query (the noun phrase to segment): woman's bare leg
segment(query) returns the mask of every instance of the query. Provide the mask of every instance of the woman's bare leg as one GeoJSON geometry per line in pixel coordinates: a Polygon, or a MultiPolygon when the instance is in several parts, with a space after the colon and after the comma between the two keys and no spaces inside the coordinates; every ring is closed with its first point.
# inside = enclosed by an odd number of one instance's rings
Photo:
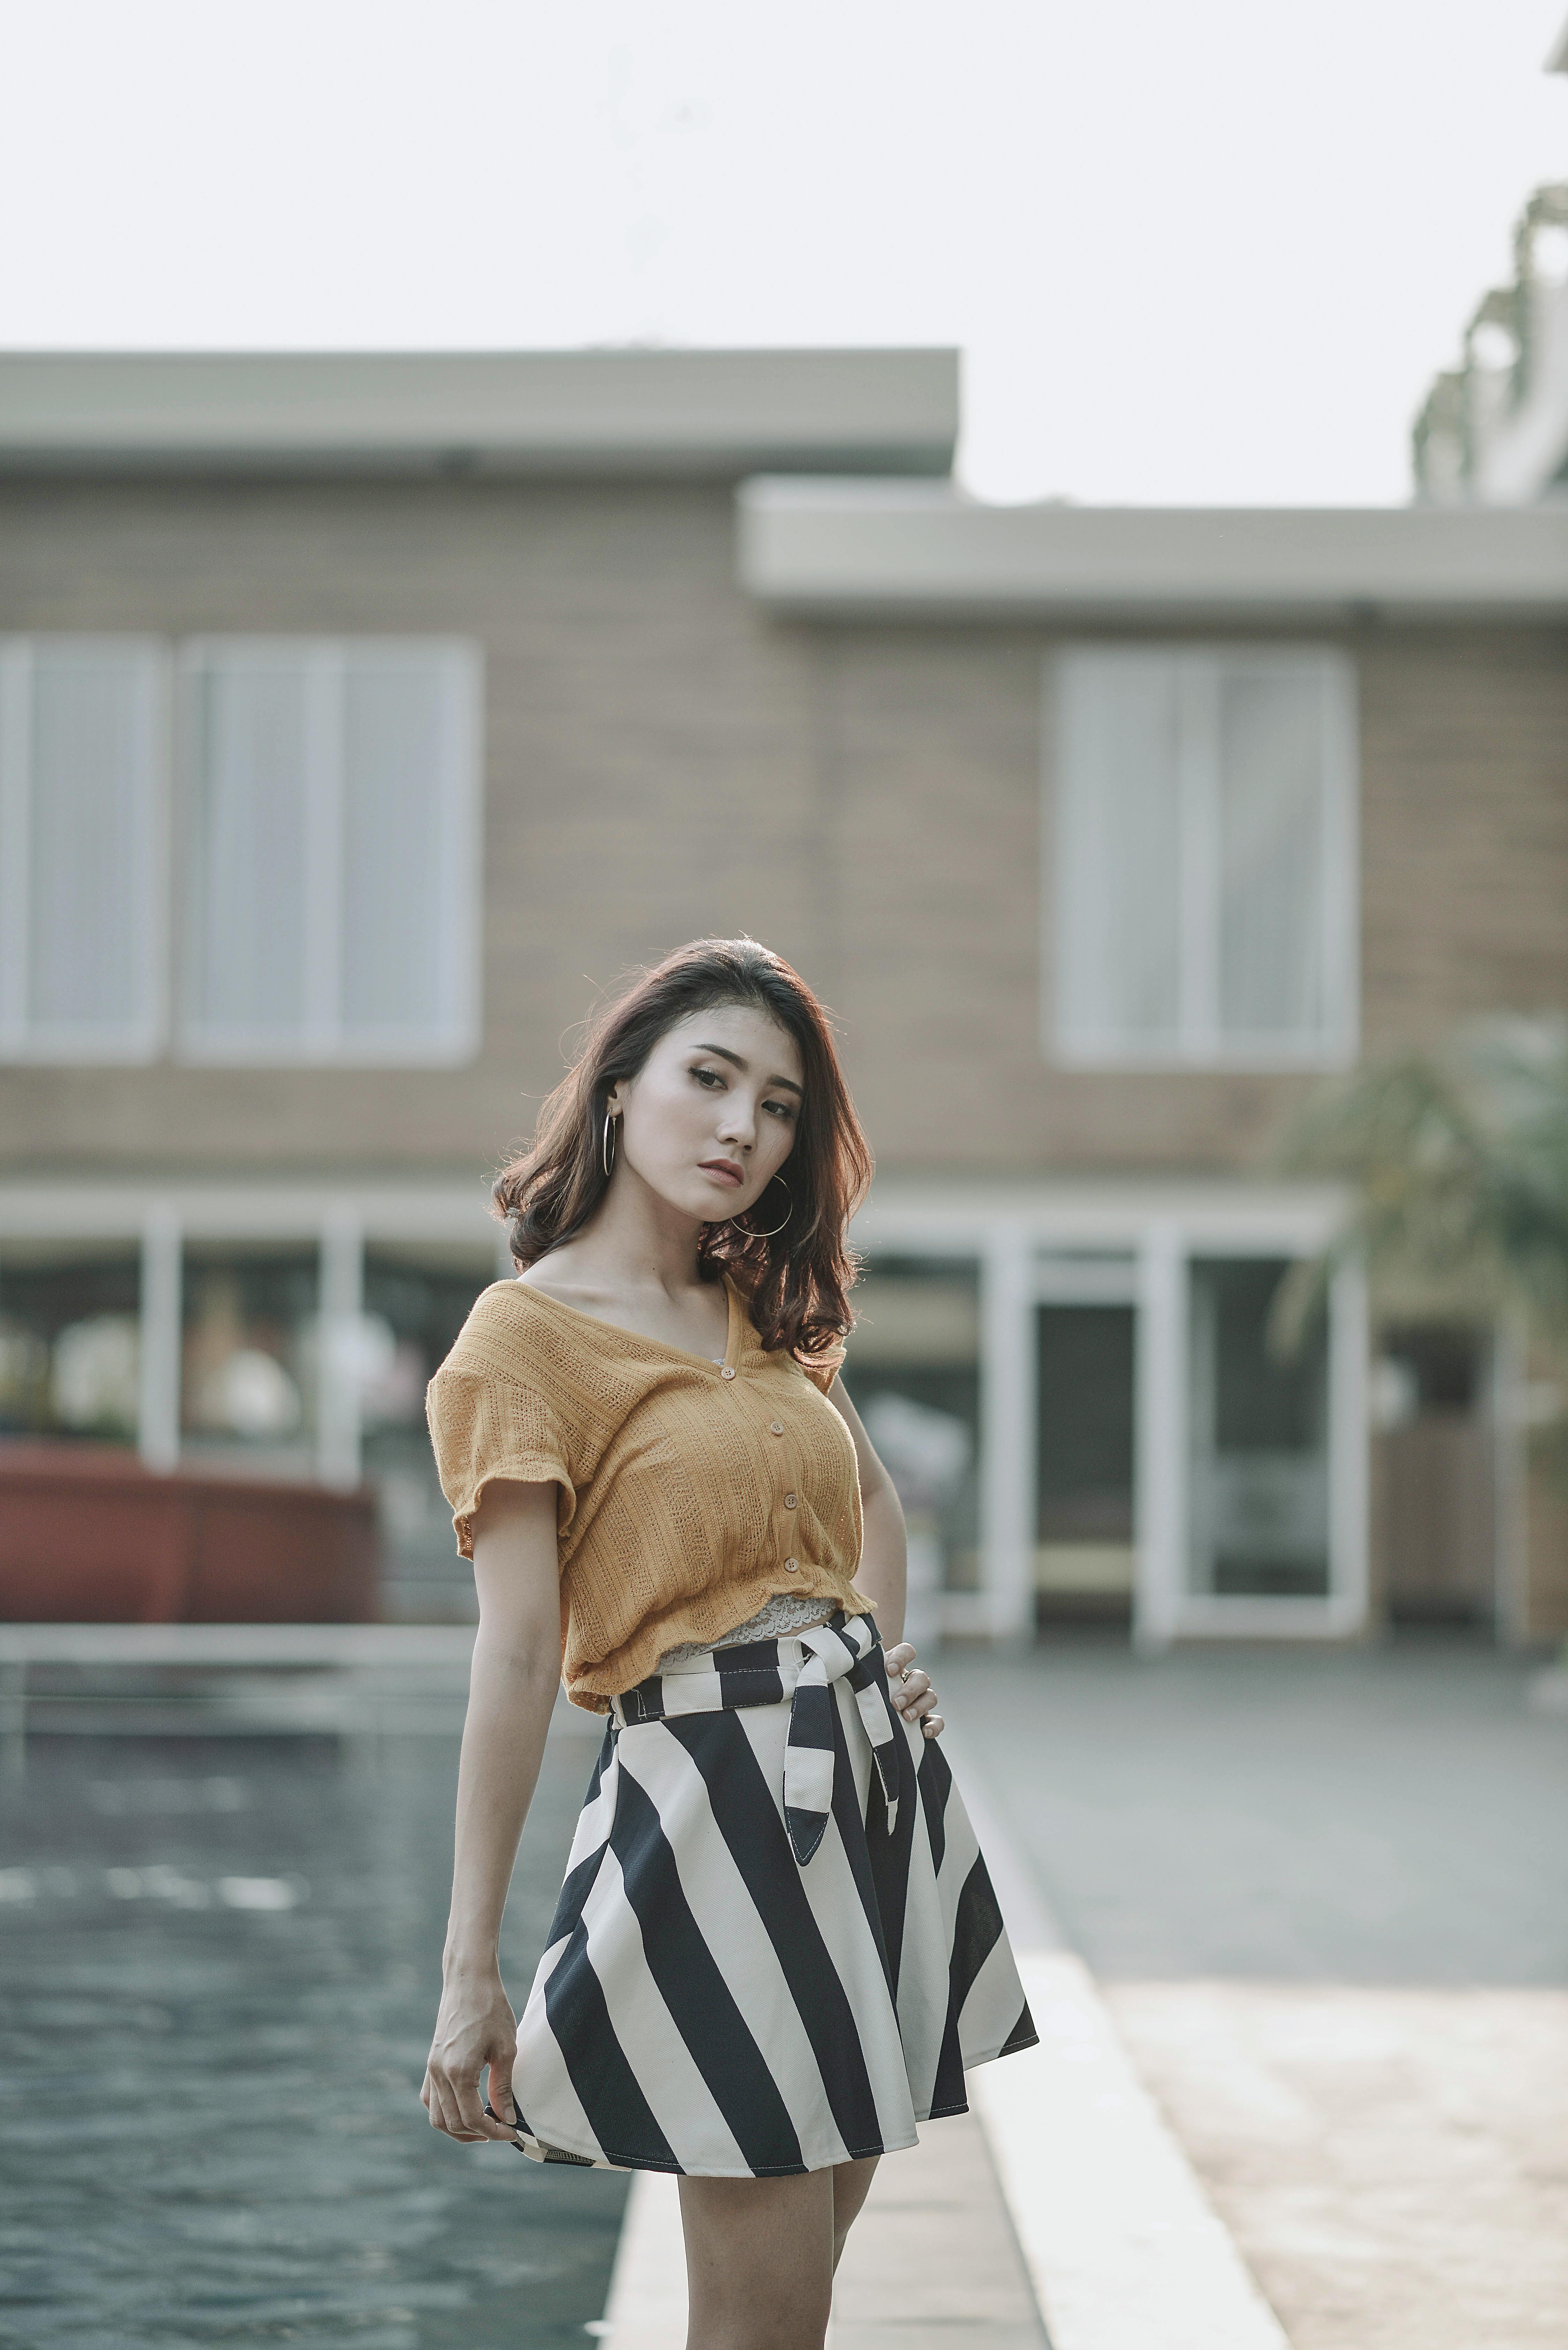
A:
{"type": "MultiPolygon", "coordinates": [[[[823,2170],[773,2179],[680,2178],[680,2193],[687,2263],[690,2315],[687,2350],[822,2350],[830,2311],[836,2247],[836,2171],[823,2170]]],[[[855,2163],[839,2170],[867,2168],[855,2163]]]]}
{"type": "Polygon", "coordinates": [[[836,2272],[848,2230],[863,2207],[870,2189],[879,2158],[875,2156],[838,2164],[833,2170],[833,2265],[836,2272]]]}

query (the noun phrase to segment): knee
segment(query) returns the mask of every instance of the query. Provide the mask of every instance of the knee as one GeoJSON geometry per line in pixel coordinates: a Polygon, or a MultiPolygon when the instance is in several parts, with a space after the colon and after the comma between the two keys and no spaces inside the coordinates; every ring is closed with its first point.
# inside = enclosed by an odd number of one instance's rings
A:
{"type": "Polygon", "coordinates": [[[801,2279],[793,2282],[787,2290],[733,2296],[724,2306],[693,2314],[685,2350],[823,2350],[831,2312],[831,2284],[801,2279]]]}

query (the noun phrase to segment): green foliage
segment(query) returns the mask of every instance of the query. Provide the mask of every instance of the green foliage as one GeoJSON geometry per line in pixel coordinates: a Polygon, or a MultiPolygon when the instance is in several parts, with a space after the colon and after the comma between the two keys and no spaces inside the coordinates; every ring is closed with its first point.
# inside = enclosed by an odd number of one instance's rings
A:
{"type": "Polygon", "coordinates": [[[1282,1344],[1298,1339],[1337,1263],[1362,1256],[1385,1309],[1515,1315],[1525,1322],[1538,1345],[1560,1362],[1568,1362],[1568,1025],[1510,1021],[1463,1030],[1431,1055],[1410,1054],[1365,1066],[1316,1096],[1286,1135],[1282,1161],[1290,1171],[1335,1178],[1351,1186],[1356,1204],[1345,1231],[1326,1257],[1287,1284],[1275,1322],[1282,1344]]]}

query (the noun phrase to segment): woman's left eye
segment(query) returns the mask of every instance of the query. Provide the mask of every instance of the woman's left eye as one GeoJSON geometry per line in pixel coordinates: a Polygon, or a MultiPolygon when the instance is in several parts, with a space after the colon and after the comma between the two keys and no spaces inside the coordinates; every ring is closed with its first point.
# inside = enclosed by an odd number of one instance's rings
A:
{"type": "Polygon", "coordinates": [[[793,1105],[778,1101],[769,1101],[763,1105],[769,1110],[786,1119],[793,1118],[794,1114],[793,1105]]]}

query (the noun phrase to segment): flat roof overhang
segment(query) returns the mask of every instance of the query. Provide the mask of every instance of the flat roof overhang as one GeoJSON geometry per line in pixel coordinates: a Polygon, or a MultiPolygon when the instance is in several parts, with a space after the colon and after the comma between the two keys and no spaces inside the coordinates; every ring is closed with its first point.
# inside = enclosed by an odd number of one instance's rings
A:
{"type": "Polygon", "coordinates": [[[1188,509],[981,505],[943,484],[760,479],[739,489],[738,562],[742,585],[763,605],[783,614],[846,619],[1273,621],[1348,622],[1377,614],[1395,619],[1561,619],[1568,615],[1568,505],[1515,508],[1188,509]]]}
{"type": "Polygon", "coordinates": [[[951,348],[313,353],[0,352],[0,472],[121,473],[179,471],[741,477],[754,472],[942,476],[950,472],[959,423],[959,354],[951,348]]]}

